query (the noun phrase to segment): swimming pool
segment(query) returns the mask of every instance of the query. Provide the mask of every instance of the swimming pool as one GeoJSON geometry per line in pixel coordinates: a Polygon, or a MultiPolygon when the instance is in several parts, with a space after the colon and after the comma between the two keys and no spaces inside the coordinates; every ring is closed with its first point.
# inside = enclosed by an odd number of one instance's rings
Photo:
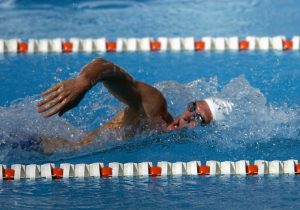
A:
{"type": "MultiPolygon", "coordinates": [[[[298,51],[284,52],[215,52],[137,53],[49,54],[1,55],[0,59],[1,99],[0,103],[1,151],[1,162],[8,164],[21,163],[69,162],[73,163],[114,162],[135,162],[168,160],[169,162],[199,160],[229,160],[233,161],[246,159],[252,162],[257,159],[272,160],[299,159],[299,92],[300,88],[298,67],[300,63],[298,51]],[[37,94],[55,82],[74,76],[82,66],[97,56],[101,56],[122,66],[138,79],[154,85],[162,91],[168,100],[169,107],[173,115],[178,115],[187,102],[194,98],[200,98],[216,95],[230,98],[236,104],[236,110],[224,123],[205,127],[149,137],[138,136],[129,142],[108,141],[104,146],[84,149],[75,153],[62,152],[51,156],[45,156],[32,151],[24,151],[14,145],[20,141],[26,141],[32,134],[43,133],[59,134],[74,139],[82,135],[79,129],[92,129],[112,116],[121,106],[99,85],[87,96],[79,107],[62,118],[57,117],[47,120],[42,119],[35,111],[34,103],[38,98],[37,94]]],[[[237,35],[242,37],[251,33],[257,35],[281,35],[291,36],[299,33],[295,20],[300,17],[296,6],[283,4],[251,1],[239,2],[229,1],[227,5],[205,2],[192,2],[178,1],[163,3],[152,1],[135,2],[131,1],[99,2],[65,2],[61,5],[34,2],[30,5],[20,2],[11,3],[7,2],[7,6],[1,5],[3,22],[0,36],[4,38],[21,37],[25,39],[32,36],[31,29],[37,38],[70,37],[75,34],[79,37],[97,37],[99,33],[112,39],[122,35],[127,37],[158,36],[165,34],[172,36],[202,34],[217,36],[237,35]],[[62,21],[61,12],[72,14],[73,20],[65,18],[61,27],[56,27],[52,22],[62,21]],[[31,18],[26,15],[31,12],[38,15],[41,19],[28,28],[31,18]],[[12,29],[12,25],[18,24],[16,13],[24,20],[22,26],[12,29]],[[270,19],[278,19],[277,27],[270,23],[270,19]],[[103,18],[90,19],[100,12],[103,18]],[[201,15],[197,12],[202,8],[208,8],[201,15]],[[226,27],[220,27],[224,21],[231,24],[226,27]],[[136,11],[136,16],[128,16],[132,11],[136,11]],[[107,27],[118,23],[119,28],[107,27]],[[82,30],[75,26],[84,26],[87,30],[82,30]],[[275,13],[279,8],[286,12],[275,13]],[[91,30],[97,25],[100,31],[91,30]],[[283,14],[289,14],[288,18],[282,18],[283,14]],[[165,15],[158,15],[161,11],[165,11],[165,15]],[[222,21],[214,17],[223,16],[222,21]],[[267,10],[268,15],[260,12],[267,10]],[[168,24],[176,26],[169,28],[168,24]]],[[[299,208],[299,177],[283,175],[260,177],[225,176],[207,177],[176,177],[97,179],[76,179],[49,181],[43,179],[36,181],[2,182],[0,203],[3,208],[20,208],[36,206],[40,208],[167,208],[230,208],[234,209],[249,208],[258,208],[295,209],[299,208]]]]}

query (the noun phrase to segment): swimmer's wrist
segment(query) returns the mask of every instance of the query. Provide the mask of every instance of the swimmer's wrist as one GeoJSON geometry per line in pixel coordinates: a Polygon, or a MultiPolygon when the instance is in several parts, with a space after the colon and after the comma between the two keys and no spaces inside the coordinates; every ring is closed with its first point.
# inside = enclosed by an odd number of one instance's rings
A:
{"type": "Polygon", "coordinates": [[[86,91],[90,90],[93,86],[94,85],[90,78],[89,78],[84,75],[79,75],[76,80],[77,80],[77,81],[80,85],[81,88],[85,91],[86,91]]]}

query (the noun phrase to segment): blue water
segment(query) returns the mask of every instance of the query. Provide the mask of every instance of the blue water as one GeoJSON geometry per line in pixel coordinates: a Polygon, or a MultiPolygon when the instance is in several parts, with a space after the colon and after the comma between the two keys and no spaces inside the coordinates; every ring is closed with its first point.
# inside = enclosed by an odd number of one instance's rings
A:
{"type": "Polygon", "coordinates": [[[2,209],[8,209],[13,207],[17,209],[31,208],[34,206],[40,209],[60,209],[64,208],[71,209],[162,209],[170,208],[183,209],[189,208],[194,209],[252,209],[255,207],[257,209],[299,209],[299,190],[300,177],[236,177],[172,177],[167,179],[163,178],[144,178],[96,179],[83,180],[77,179],[54,181],[49,181],[3,182],[1,190],[1,198],[6,200],[1,202],[2,209]]]}
{"type": "MultiPolygon", "coordinates": [[[[0,161],[7,164],[16,163],[38,163],[53,162],[57,164],[64,162],[77,163],[108,162],[136,162],[151,161],[155,164],[162,160],[174,161],[209,160],[235,160],[246,159],[252,161],[259,159],[273,160],[300,159],[300,111],[299,52],[211,52],[193,53],[181,52],[179,53],[140,53],[96,54],[0,55],[0,161]],[[25,142],[38,134],[48,134],[60,136],[75,141],[84,135],[82,131],[95,128],[109,119],[123,107],[100,85],[95,86],[77,108],[66,114],[63,118],[55,117],[46,120],[36,113],[35,103],[39,98],[38,94],[54,83],[76,76],[81,67],[95,57],[103,57],[114,62],[128,70],[135,78],[153,85],[162,91],[166,98],[171,112],[174,116],[179,115],[186,103],[196,98],[203,98],[213,96],[228,98],[235,104],[233,113],[224,122],[189,130],[185,130],[154,136],[142,135],[125,142],[105,137],[99,136],[97,144],[72,153],[61,151],[49,156],[21,147],[19,142],[25,142]]],[[[221,36],[237,35],[241,37],[251,34],[269,36],[282,34],[290,36],[300,33],[296,23],[299,19],[300,9],[297,3],[258,1],[227,1],[223,3],[216,1],[181,1],[66,1],[59,3],[48,1],[4,1],[0,3],[0,37],[5,38],[21,37],[25,39],[31,37],[41,38],[68,37],[95,37],[104,36],[110,39],[122,36],[126,37],[191,35],[198,36],[202,35],[221,36]]],[[[174,208],[251,209],[255,208],[264,209],[298,209],[300,205],[298,199],[299,177],[285,176],[275,177],[191,177],[98,179],[76,179],[53,181],[40,180],[36,181],[4,182],[0,184],[0,206],[5,209],[10,208],[63,208],[163,208],[170,207],[174,208]]]]}

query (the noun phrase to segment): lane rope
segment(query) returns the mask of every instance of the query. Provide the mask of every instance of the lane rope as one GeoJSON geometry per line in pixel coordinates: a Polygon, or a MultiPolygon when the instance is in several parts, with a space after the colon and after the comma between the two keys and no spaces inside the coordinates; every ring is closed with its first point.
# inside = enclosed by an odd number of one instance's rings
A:
{"type": "Polygon", "coordinates": [[[94,39],[90,38],[85,39],[75,38],[71,38],[68,40],[63,38],[49,39],[28,39],[26,42],[18,38],[4,40],[6,39],[0,39],[0,54],[7,53],[74,53],[83,52],[87,53],[98,52],[145,52],[168,51],[176,52],[183,51],[246,51],[244,50],[253,51],[257,50],[262,51],[276,50],[277,51],[300,50],[300,36],[294,36],[289,40],[285,36],[265,37],[248,36],[241,40],[236,36],[233,37],[204,37],[197,39],[194,37],[159,37],[156,39],[147,37],[145,38],[118,38],[114,41],[107,40],[106,38],[98,38],[94,39]]]}
{"type": "Polygon", "coordinates": [[[211,160],[202,165],[200,161],[180,162],[173,162],[161,161],[154,165],[150,162],[132,163],[134,162],[127,163],[111,162],[106,166],[102,163],[98,162],[89,164],[79,164],[61,163],[58,168],[52,163],[46,163],[41,165],[35,164],[24,165],[20,164],[12,164],[10,168],[7,168],[6,165],[0,164],[0,180],[12,180],[29,179],[34,180],[42,178],[51,179],[72,178],[99,177],[119,177],[123,176],[127,177],[142,176],[184,176],[188,175],[201,176],[228,175],[283,175],[281,174],[295,175],[300,173],[300,164],[298,164],[298,160],[289,160],[284,161],[276,160],[271,161],[261,160],[257,160],[252,164],[247,160],[240,160],[235,162],[229,161],[224,161],[222,162],[211,160]]]}

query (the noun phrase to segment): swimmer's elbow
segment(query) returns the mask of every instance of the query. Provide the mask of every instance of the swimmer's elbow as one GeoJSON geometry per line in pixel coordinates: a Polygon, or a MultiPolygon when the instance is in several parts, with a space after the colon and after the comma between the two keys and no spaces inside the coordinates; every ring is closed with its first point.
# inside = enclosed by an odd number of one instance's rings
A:
{"type": "Polygon", "coordinates": [[[102,58],[97,57],[99,58],[95,58],[90,62],[93,63],[99,63],[110,62],[102,58]]]}

